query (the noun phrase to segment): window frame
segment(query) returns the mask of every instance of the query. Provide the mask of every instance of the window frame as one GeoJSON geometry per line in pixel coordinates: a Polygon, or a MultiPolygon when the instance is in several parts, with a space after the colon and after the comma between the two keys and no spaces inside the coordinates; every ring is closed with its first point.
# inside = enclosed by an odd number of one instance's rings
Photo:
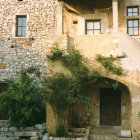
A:
{"type": "Polygon", "coordinates": [[[133,35],[130,35],[131,36],[139,36],[139,26],[140,28],[139,23],[139,19],[138,18],[136,19],[127,19],[127,34],[129,35],[129,28],[131,27],[128,27],[128,22],[131,21],[137,20],[138,22],[138,35],[134,35],[134,30],[135,26],[133,24],[132,30],[133,28],[133,35]]]}
{"type": "Polygon", "coordinates": [[[138,13],[137,17],[138,15],[139,17],[139,6],[127,6],[127,11],[127,16],[130,17],[134,16],[133,13],[138,13]],[[138,12],[133,12],[133,8],[137,8],[138,10],[138,12]],[[132,8],[132,12],[128,12],[129,7],[130,8],[132,8]],[[132,13],[132,16],[129,16],[128,14],[131,13],[132,13]]]}
{"type": "MultiPolygon", "coordinates": [[[[93,30],[91,29],[89,29],[93,31],[93,33],[94,33],[95,30],[99,30],[101,35],[101,19],[88,19],[86,20],[85,21],[85,34],[88,35],[87,32],[88,31],[87,27],[87,23],[90,22],[94,22],[92,23],[96,22],[100,22],[100,29],[95,29],[94,28],[94,23],[93,26],[93,30]]],[[[97,35],[95,34],[93,34],[93,35],[97,35]]]]}
{"type": "MultiPolygon", "coordinates": [[[[16,37],[26,37],[27,31],[26,27],[27,29],[27,15],[17,15],[16,18],[16,37]],[[26,22],[25,26],[19,26],[18,25],[18,18],[26,18],[26,22]],[[20,27],[24,28],[25,27],[25,34],[24,36],[21,32],[22,35],[18,35],[18,27],[20,27]]],[[[23,25],[23,22],[22,23],[23,25]]]]}

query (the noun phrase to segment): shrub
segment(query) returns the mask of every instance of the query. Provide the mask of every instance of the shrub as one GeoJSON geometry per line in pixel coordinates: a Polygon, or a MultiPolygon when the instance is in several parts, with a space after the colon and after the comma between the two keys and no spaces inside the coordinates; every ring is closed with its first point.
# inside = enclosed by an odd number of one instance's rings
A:
{"type": "Polygon", "coordinates": [[[67,136],[66,135],[66,131],[64,127],[65,126],[59,125],[56,129],[56,136],[61,137],[67,136]]]}
{"type": "Polygon", "coordinates": [[[19,78],[10,79],[6,80],[6,81],[8,85],[8,90],[0,95],[0,100],[5,110],[7,110],[9,119],[10,125],[18,127],[21,127],[32,126],[37,123],[41,123],[45,121],[45,107],[43,104],[43,97],[42,95],[44,91],[43,87],[41,85],[41,72],[37,69],[39,68],[31,67],[26,68],[28,69],[24,69],[22,68],[19,75],[19,78]]]}

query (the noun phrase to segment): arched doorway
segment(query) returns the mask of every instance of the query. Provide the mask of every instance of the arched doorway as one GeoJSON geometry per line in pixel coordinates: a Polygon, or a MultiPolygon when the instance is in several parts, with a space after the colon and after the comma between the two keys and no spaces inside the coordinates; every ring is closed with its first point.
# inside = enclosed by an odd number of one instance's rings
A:
{"type": "Polygon", "coordinates": [[[107,78],[103,78],[102,80],[87,87],[86,91],[83,91],[87,94],[86,95],[91,97],[91,107],[88,108],[81,106],[80,105],[75,107],[73,113],[75,122],[77,126],[84,127],[84,125],[89,126],[91,126],[91,128],[103,128],[101,127],[113,128],[117,130],[117,131],[124,130],[131,130],[131,116],[132,112],[131,101],[131,96],[128,87],[120,82],[118,82],[118,86],[115,90],[112,85],[117,81],[107,78]],[[76,123],[79,122],[79,124],[76,123]]]}

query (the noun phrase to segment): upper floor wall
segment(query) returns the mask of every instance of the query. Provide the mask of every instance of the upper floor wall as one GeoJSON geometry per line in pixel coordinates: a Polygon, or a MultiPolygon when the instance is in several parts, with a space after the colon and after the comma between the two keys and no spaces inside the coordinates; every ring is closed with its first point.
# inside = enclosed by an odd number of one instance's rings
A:
{"type": "Polygon", "coordinates": [[[0,0],[0,37],[3,39],[21,37],[27,38],[30,37],[39,38],[48,35],[52,35],[56,34],[56,23],[57,25],[56,18],[56,14],[57,0],[0,0]],[[26,20],[22,23],[22,17],[25,17],[23,20],[25,19],[26,20]],[[21,17],[19,20],[19,23],[17,20],[18,17],[21,17]],[[18,31],[19,37],[17,34],[18,31]],[[24,28],[23,25],[21,24],[24,24],[24,28]]]}
{"type": "MultiPolygon", "coordinates": [[[[95,32],[95,34],[102,34],[111,33],[113,32],[113,13],[112,1],[108,1],[108,7],[107,5],[104,7],[97,7],[98,3],[100,3],[101,0],[95,2],[97,3],[94,8],[94,4],[93,7],[93,9],[85,12],[86,7],[83,11],[81,9],[80,11],[77,5],[77,8],[73,6],[75,4],[71,4],[66,1],[65,1],[64,5],[63,20],[63,33],[67,33],[70,35],[79,35],[94,34],[94,31],[90,32],[87,32],[87,30],[98,30],[99,28],[99,32],[95,32]],[[90,21],[89,25],[88,23],[87,25],[87,21],[90,21]]],[[[130,35],[134,36],[135,38],[139,38],[140,34],[140,25],[139,27],[140,21],[139,23],[140,17],[140,1],[138,0],[120,0],[118,1],[118,31],[121,32],[127,33],[130,35]],[[132,15],[131,16],[131,11],[135,13],[132,15]],[[128,14],[129,12],[129,16],[128,14]]],[[[115,18],[117,18],[117,17],[114,17],[115,18]]]]}

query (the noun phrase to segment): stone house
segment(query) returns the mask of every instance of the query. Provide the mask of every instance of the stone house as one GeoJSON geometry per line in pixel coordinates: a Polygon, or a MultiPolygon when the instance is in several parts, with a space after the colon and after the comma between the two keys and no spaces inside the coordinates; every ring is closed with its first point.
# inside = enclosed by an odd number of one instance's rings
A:
{"type": "MultiPolygon", "coordinates": [[[[108,135],[114,134],[126,137],[138,137],[140,132],[140,120],[138,116],[140,105],[140,62],[139,64],[140,56],[140,28],[139,24],[140,14],[140,1],[138,0],[70,0],[0,0],[0,81],[3,86],[4,82],[4,79],[14,76],[18,73],[22,65],[27,66],[38,64],[41,65],[41,71],[45,71],[48,64],[46,60],[46,54],[48,53],[54,42],[57,42],[61,48],[65,48],[69,45],[73,45],[89,60],[94,63],[95,54],[100,54],[104,56],[108,56],[112,55],[118,58],[118,64],[124,69],[125,73],[123,76],[117,77],[117,80],[121,85],[118,92],[113,91],[110,85],[106,85],[101,83],[87,91],[93,98],[93,110],[84,114],[88,118],[88,127],[90,131],[89,135],[91,139],[104,139],[108,135]]],[[[47,128],[49,132],[55,132],[56,122],[51,108],[47,105],[47,116],[46,120],[47,124],[47,128]]],[[[110,74],[107,78],[112,80],[116,80],[115,76],[110,74]]],[[[2,86],[0,86],[0,91],[4,90],[2,86]]],[[[82,113],[77,111],[77,114],[82,113]]],[[[91,67],[94,65],[92,62],[91,67]]]]}

